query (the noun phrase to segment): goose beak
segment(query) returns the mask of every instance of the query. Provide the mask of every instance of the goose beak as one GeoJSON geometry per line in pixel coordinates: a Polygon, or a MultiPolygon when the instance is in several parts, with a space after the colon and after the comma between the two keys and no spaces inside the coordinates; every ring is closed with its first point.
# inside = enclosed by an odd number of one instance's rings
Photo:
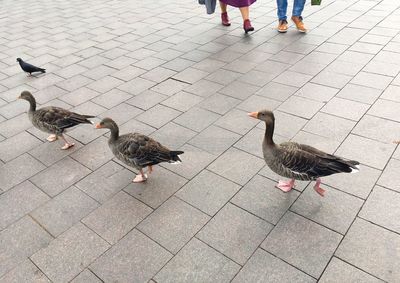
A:
{"type": "Polygon", "coordinates": [[[21,99],[21,96],[18,96],[17,99],[21,99]]]}
{"type": "Polygon", "coordinates": [[[102,127],[99,123],[95,125],[96,130],[97,129],[101,129],[102,127]]]}
{"type": "Polygon", "coordinates": [[[250,112],[252,113],[248,113],[247,115],[253,118],[256,118],[257,120],[258,116],[258,112],[250,112]]]}

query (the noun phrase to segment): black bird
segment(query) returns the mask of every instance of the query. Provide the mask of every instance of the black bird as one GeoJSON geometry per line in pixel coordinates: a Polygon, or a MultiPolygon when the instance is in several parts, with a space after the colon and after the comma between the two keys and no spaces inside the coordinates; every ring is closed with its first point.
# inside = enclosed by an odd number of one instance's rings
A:
{"type": "Polygon", "coordinates": [[[18,61],[20,66],[23,71],[32,75],[32,73],[37,72],[45,73],[46,72],[45,69],[37,67],[24,61],[20,58],[15,59],[18,61]]]}

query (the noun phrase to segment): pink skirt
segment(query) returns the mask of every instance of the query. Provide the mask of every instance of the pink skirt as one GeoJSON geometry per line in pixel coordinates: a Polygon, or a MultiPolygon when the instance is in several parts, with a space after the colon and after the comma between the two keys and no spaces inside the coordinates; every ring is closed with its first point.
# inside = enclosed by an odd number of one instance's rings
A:
{"type": "Polygon", "coordinates": [[[220,0],[220,2],[224,3],[230,6],[241,8],[241,7],[245,7],[249,6],[255,2],[257,1],[255,0],[220,0]]]}

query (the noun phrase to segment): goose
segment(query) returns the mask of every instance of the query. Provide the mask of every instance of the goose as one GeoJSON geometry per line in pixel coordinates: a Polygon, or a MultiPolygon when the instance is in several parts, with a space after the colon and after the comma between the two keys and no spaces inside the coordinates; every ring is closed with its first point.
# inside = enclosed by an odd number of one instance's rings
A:
{"type": "Polygon", "coordinates": [[[66,132],[66,129],[73,127],[79,124],[93,124],[88,118],[94,118],[94,116],[87,115],[83,115],[72,112],[62,108],[51,106],[44,107],[40,109],[36,109],[36,101],[33,95],[28,91],[23,91],[17,99],[22,99],[28,101],[30,105],[28,116],[33,125],[40,130],[52,134],[46,139],[50,142],[56,141],[60,136],[65,143],[61,149],[65,150],[71,148],[75,143],[68,142],[63,134],[66,132]]]}
{"type": "Polygon", "coordinates": [[[289,181],[279,181],[276,187],[285,192],[289,192],[295,185],[295,180],[310,181],[316,181],[314,189],[319,195],[324,196],[325,190],[320,187],[321,181],[321,177],[327,176],[338,173],[347,173],[358,172],[360,162],[352,160],[346,160],[340,157],[326,153],[311,146],[292,142],[286,142],[279,144],[275,144],[273,140],[275,118],[273,112],[266,110],[261,111],[248,113],[248,116],[264,121],[266,125],[265,136],[262,145],[262,149],[265,161],[270,169],[277,174],[290,179],[289,181]]]}
{"type": "Polygon", "coordinates": [[[130,133],[122,135],[119,135],[119,129],[117,124],[110,118],[105,118],[99,123],[94,128],[99,129],[105,128],[111,131],[108,144],[115,157],[127,165],[136,168],[140,173],[131,182],[138,183],[145,182],[148,177],[143,171],[143,167],[148,167],[148,173],[151,174],[153,170],[152,166],[162,162],[175,163],[180,163],[181,161],[179,155],[185,153],[182,151],[172,151],[153,139],[140,133],[130,133]]]}

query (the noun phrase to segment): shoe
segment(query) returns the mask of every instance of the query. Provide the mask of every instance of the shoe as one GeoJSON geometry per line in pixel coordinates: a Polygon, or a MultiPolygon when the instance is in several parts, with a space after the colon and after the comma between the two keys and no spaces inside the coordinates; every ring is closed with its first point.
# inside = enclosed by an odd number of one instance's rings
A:
{"type": "Polygon", "coordinates": [[[232,24],[229,21],[228,15],[227,12],[223,12],[225,13],[221,13],[221,17],[222,25],[225,26],[229,26],[232,24]]]}
{"type": "Polygon", "coordinates": [[[298,31],[303,33],[307,32],[307,29],[306,29],[302,20],[302,19],[301,15],[300,17],[296,16],[292,16],[291,18],[293,22],[294,22],[296,26],[298,31]]]}
{"type": "Polygon", "coordinates": [[[288,22],[285,20],[279,20],[279,24],[277,28],[278,32],[282,33],[286,33],[288,29],[288,22]]]}
{"type": "Polygon", "coordinates": [[[253,28],[249,19],[245,19],[247,20],[244,20],[243,27],[246,34],[250,31],[254,31],[254,26],[253,28]]]}

